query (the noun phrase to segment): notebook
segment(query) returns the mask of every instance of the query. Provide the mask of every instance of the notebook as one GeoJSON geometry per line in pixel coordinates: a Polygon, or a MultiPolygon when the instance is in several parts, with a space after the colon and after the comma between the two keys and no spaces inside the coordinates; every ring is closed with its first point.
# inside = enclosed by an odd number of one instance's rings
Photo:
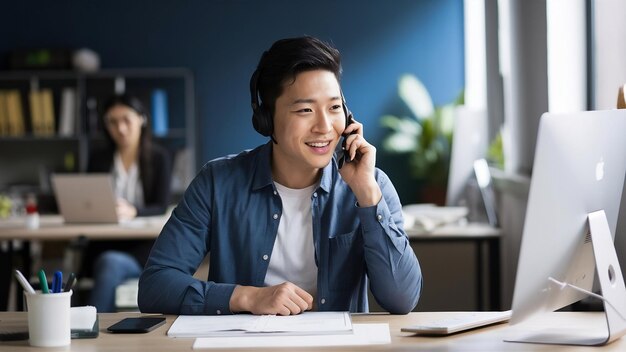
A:
{"type": "Polygon", "coordinates": [[[113,187],[113,181],[111,175],[107,173],[105,174],[52,174],[52,184],[59,210],[66,223],[118,223],[119,221],[116,210],[116,198],[113,187]]]}

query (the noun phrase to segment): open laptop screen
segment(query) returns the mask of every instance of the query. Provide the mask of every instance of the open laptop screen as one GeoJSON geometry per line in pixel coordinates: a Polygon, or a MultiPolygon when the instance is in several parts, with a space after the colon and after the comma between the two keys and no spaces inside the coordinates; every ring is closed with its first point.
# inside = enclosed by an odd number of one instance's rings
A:
{"type": "Polygon", "coordinates": [[[52,174],[52,184],[59,209],[66,223],[118,223],[118,219],[116,211],[116,198],[114,193],[112,176],[107,173],[102,174],[52,174]]]}

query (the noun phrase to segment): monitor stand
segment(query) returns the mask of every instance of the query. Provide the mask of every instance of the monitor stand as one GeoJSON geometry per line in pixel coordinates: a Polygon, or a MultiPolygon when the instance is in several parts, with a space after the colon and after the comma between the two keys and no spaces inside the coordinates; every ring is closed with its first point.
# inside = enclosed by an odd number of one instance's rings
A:
{"type": "Polygon", "coordinates": [[[551,330],[543,327],[541,332],[524,333],[524,334],[505,341],[514,342],[577,345],[589,346],[598,345],[603,345],[613,342],[626,334],[626,289],[606,216],[604,209],[588,214],[588,220],[596,266],[596,271],[602,292],[606,325],[606,329],[597,330],[592,328],[584,330],[568,331],[566,327],[551,330]]]}

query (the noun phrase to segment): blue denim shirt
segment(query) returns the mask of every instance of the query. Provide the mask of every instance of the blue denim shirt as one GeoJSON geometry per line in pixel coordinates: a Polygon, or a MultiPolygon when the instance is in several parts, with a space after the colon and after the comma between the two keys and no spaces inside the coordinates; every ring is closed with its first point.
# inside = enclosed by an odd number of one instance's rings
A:
{"type": "MultiPolygon", "coordinates": [[[[141,312],[157,312],[169,314],[230,314],[229,303],[231,295],[236,285],[263,286],[282,212],[282,203],[274,185],[271,172],[271,158],[272,146],[270,142],[250,151],[208,162],[194,179],[155,242],[145,268],[140,278],[138,302],[141,312]],[[208,252],[210,256],[209,276],[207,282],[191,277],[208,252]]],[[[324,311],[368,312],[368,277],[371,290],[380,306],[392,313],[408,313],[416,306],[422,287],[421,269],[404,230],[399,198],[389,178],[380,170],[376,169],[376,179],[384,195],[376,206],[358,207],[354,194],[338,173],[335,159],[323,169],[319,186],[311,197],[315,259],[318,267],[316,309],[324,311]]]]}

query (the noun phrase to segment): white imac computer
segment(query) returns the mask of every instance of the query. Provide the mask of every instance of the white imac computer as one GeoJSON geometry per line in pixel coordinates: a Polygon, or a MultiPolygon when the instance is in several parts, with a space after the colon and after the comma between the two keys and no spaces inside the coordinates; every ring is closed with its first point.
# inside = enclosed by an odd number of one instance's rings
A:
{"type": "Polygon", "coordinates": [[[487,138],[488,129],[487,120],[487,113],[485,109],[473,109],[463,106],[455,107],[453,136],[446,199],[446,206],[455,206],[459,204],[469,180],[474,176],[474,164],[475,160],[482,159],[486,157],[488,145],[487,138]]]}
{"type": "Polygon", "coordinates": [[[613,341],[626,334],[626,289],[613,242],[626,170],[626,110],[612,110],[561,114],[544,114],[541,119],[538,138],[513,299],[511,323],[516,333],[505,341],[581,345],[602,345],[613,341]],[[594,296],[603,300],[606,320],[598,324],[584,320],[584,329],[572,330],[573,321],[559,321],[552,326],[530,327],[534,315],[549,313],[578,301],[590,293],[596,273],[602,293],[594,296]]]}

